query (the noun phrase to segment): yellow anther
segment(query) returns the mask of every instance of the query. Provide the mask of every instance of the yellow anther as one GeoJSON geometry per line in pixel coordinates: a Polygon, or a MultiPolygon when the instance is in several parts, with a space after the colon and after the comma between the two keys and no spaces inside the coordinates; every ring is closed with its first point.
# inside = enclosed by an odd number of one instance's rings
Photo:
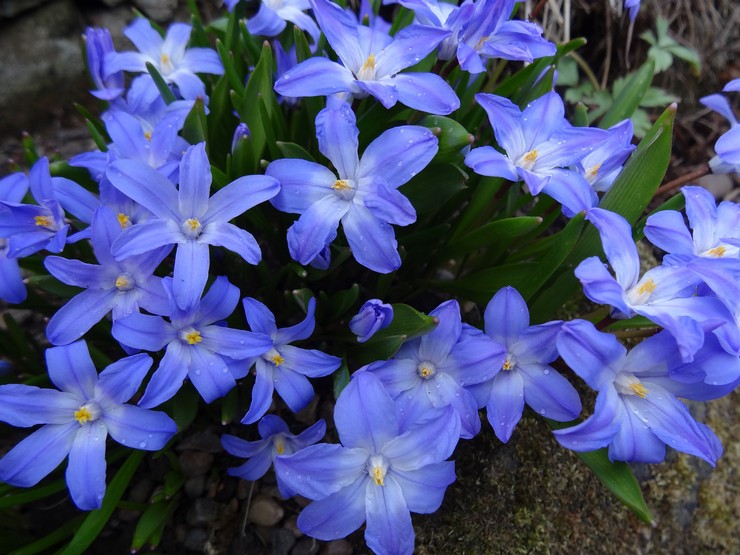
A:
{"type": "Polygon", "coordinates": [[[87,407],[83,406],[74,412],[74,417],[77,422],[81,424],[84,424],[93,419],[93,415],[87,407]]]}
{"type": "Polygon", "coordinates": [[[131,285],[131,281],[126,277],[124,276],[120,276],[116,279],[115,284],[115,286],[119,289],[123,289],[128,287],[131,285]]]}
{"type": "Polygon", "coordinates": [[[285,453],[285,443],[283,438],[281,437],[276,437],[274,440],[276,451],[278,455],[281,455],[285,453]]]}
{"type": "Polygon", "coordinates": [[[643,384],[639,382],[636,382],[629,385],[630,389],[634,392],[634,394],[642,398],[646,398],[648,391],[643,384]]]}
{"type": "Polygon", "coordinates": [[[170,57],[166,54],[162,53],[160,57],[162,64],[168,64],[170,61],[170,57]]]}
{"type": "Polygon", "coordinates": [[[199,331],[195,330],[184,335],[187,342],[191,345],[194,345],[199,343],[203,340],[199,331]]]}
{"type": "Polygon", "coordinates": [[[35,225],[38,226],[42,227],[51,228],[52,226],[52,219],[48,216],[35,216],[34,219],[35,225]]]}
{"type": "Polygon", "coordinates": [[[504,363],[503,362],[502,370],[507,371],[509,371],[514,367],[509,359],[506,359],[504,363]]]}
{"type": "Polygon", "coordinates": [[[373,468],[372,476],[374,480],[376,485],[380,486],[384,486],[384,480],[383,471],[381,467],[377,466],[373,468]]]}
{"type": "Polygon", "coordinates": [[[339,179],[341,180],[336,180],[331,186],[332,189],[337,190],[351,190],[352,188],[346,180],[339,179]]]}
{"type": "Polygon", "coordinates": [[[482,37],[477,43],[474,50],[480,50],[480,48],[485,44],[483,43],[487,42],[490,37],[490,35],[489,35],[482,37]]]}
{"type": "Polygon", "coordinates": [[[146,131],[145,130],[144,135],[146,139],[146,140],[151,141],[152,134],[151,131],[146,131]]]}
{"type": "Polygon", "coordinates": [[[725,255],[726,251],[726,247],[724,246],[718,246],[708,250],[706,254],[709,256],[716,257],[722,257],[725,255]]]}
{"type": "Polygon", "coordinates": [[[533,149],[525,154],[523,158],[523,161],[527,164],[534,164],[538,157],[538,153],[536,149],[533,149]]]}
{"type": "Polygon", "coordinates": [[[638,294],[642,295],[647,293],[648,294],[654,292],[657,286],[652,278],[648,278],[645,282],[640,285],[638,289],[638,294]]]}
{"type": "Polygon", "coordinates": [[[269,357],[271,362],[276,366],[280,366],[284,362],[284,358],[278,353],[275,353],[269,357]]]}
{"type": "Polygon", "coordinates": [[[587,171],[587,178],[590,179],[595,179],[597,176],[600,169],[603,163],[599,163],[595,165],[590,167],[587,171]]]}
{"type": "Polygon", "coordinates": [[[426,378],[430,376],[433,372],[433,370],[427,366],[423,364],[419,370],[419,375],[424,378],[426,378]]]}
{"type": "Polygon", "coordinates": [[[201,224],[197,218],[190,218],[185,221],[185,225],[188,226],[191,231],[195,231],[199,229],[201,226],[201,224]]]}
{"type": "Polygon", "coordinates": [[[361,68],[360,72],[363,72],[369,70],[374,70],[375,68],[376,63],[375,62],[375,58],[374,54],[370,54],[363,64],[362,68],[361,68]]]}
{"type": "Polygon", "coordinates": [[[132,223],[130,219],[127,215],[123,213],[118,213],[117,218],[118,222],[121,228],[126,228],[132,225],[132,223]]]}

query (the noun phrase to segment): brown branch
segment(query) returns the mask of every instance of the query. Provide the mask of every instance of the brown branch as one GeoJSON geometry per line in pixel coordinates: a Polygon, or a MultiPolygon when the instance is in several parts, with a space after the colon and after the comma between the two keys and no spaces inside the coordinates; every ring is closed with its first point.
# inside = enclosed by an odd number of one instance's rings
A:
{"type": "Polygon", "coordinates": [[[670,192],[683,185],[706,175],[710,173],[710,167],[706,164],[694,171],[677,178],[665,184],[658,188],[654,196],[658,196],[670,192]]]}
{"type": "Polygon", "coordinates": [[[536,6],[533,9],[530,15],[529,20],[533,20],[538,17],[539,13],[543,10],[547,1],[548,0],[540,0],[536,6]]]}

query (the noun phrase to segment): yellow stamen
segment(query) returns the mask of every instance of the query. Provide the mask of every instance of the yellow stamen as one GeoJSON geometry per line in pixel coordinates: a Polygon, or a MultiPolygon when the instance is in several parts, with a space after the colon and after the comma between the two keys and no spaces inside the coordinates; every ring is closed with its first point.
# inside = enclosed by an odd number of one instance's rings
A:
{"type": "Polygon", "coordinates": [[[285,453],[285,446],[284,439],[281,437],[277,437],[279,438],[275,438],[274,442],[276,449],[277,455],[281,455],[285,453]]]}
{"type": "Polygon", "coordinates": [[[115,286],[119,289],[123,289],[129,286],[130,286],[131,282],[130,281],[127,277],[123,276],[119,276],[116,280],[115,282],[115,286]]]}
{"type": "Polygon", "coordinates": [[[725,255],[726,251],[726,247],[724,246],[718,246],[708,250],[706,254],[709,256],[716,257],[722,257],[725,255]]]}
{"type": "Polygon", "coordinates": [[[278,353],[276,353],[271,356],[270,355],[270,360],[275,366],[279,366],[284,362],[284,358],[278,353]]]}
{"type": "Polygon", "coordinates": [[[482,37],[477,43],[475,49],[476,50],[480,50],[480,48],[485,44],[483,43],[487,42],[490,37],[490,35],[489,35],[482,37]]]}
{"type": "Polygon", "coordinates": [[[201,224],[197,218],[190,218],[185,221],[185,224],[189,227],[191,231],[195,231],[199,229],[201,226],[201,224]]]}
{"type": "Polygon", "coordinates": [[[74,412],[74,417],[77,422],[81,424],[84,424],[93,419],[93,415],[87,407],[83,406],[74,412]]]}
{"type": "Polygon", "coordinates": [[[642,295],[643,294],[650,293],[654,292],[657,286],[652,278],[648,278],[644,283],[642,283],[638,289],[638,294],[642,295]]]}
{"type": "Polygon", "coordinates": [[[118,213],[117,218],[118,222],[121,228],[126,228],[132,225],[132,223],[130,219],[127,215],[123,213],[118,213]]]}
{"type": "Polygon", "coordinates": [[[597,176],[599,171],[602,164],[603,163],[599,163],[595,165],[590,167],[587,171],[587,178],[591,179],[595,179],[597,176]]]}
{"type": "Polygon", "coordinates": [[[35,225],[37,226],[49,228],[52,227],[52,221],[50,217],[48,216],[35,216],[34,219],[35,225]]]}
{"type": "Polygon", "coordinates": [[[424,378],[428,377],[433,373],[432,369],[425,365],[424,366],[423,364],[419,370],[419,375],[424,378]]]}
{"type": "Polygon", "coordinates": [[[374,54],[370,54],[363,64],[360,71],[361,73],[368,70],[374,70],[375,68],[375,58],[374,54]]]}
{"type": "Polygon", "coordinates": [[[513,366],[510,360],[508,359],[503,363],[502,370],[506,371],[510,371],[513,367],[513,366]]]}
{"type": "Polygon", "coordinates": [[[199,343],[203,340],[199,331],[195,330],[191,332],[190,332],[185,335],[185,338],[190,345],[194,345],[199,343]]]}
{"type": "Polygon", "coordinates": [[[150,131],[146,131],[145,130],[144,135],[146,139],[146,140],[151,141],[152,134],[150,131]]]}
{"type": "Polygon", "coordinates": [[[336,180],[331,186],[332,189],[337,190],[351,190],[352,188],[346,180],[339,179],[341,180],[336,180]]]}
{"type": "Polygon", "coordinates": [[[534,164],[538,157],[538,153],[536,149],[535,149],[526,153],[523,158],[523,161],[528,164],[534,164]]]}
{"type": "Polygon", "coordinates": [[[384,479],[383,472],[381,468],[377,466],[373,468],[372,476],[377,486],[384,486],[384,479]]]}
{"type": "Polygon", "coordinates": [[[629,386],[636,396],[637,395],[642,398],[646,398],[648,391],[643,384],[639,382],[635,382],[637,383],[633,383],[629,386]]]}
{"type": "Polygon", "coordinates": [[[170,61],[170,59],[168,55],[166,54],[161,54],[160,58],[163,65],[164,64],[168,64],[170,61]]]}

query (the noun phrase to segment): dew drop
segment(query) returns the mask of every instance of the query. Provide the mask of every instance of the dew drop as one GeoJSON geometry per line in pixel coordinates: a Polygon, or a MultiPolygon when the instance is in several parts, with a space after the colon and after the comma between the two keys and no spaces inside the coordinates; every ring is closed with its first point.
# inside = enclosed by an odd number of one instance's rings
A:
{"type": "Polygon", "coordinates": [[[138,446],[142,449],[146,447],[147,446],[147,442],[145,441],[141,441],[138,446]]]}
{"type": "Polygon", "coordinates": [[[201,374],[201,370],[197,369],[194,372],[194,373],[196,376],[200,376],[201,374]]]}
{"type": "Polygon", "coordinates": [[[539,412],[540,414],[544,415],[546,412],[546,410],[544,409],[540,409],[539,412]]]}
{"type": "Polygon", "coordinates": [[[548,369],[546,369],[542,372],[546,375],[549,375],[550,374],[550,370],[548,369]]]}

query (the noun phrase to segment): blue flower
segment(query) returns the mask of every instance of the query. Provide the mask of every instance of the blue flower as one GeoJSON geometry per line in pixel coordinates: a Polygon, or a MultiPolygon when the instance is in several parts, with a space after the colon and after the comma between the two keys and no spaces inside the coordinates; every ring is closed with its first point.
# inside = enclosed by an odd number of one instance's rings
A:
{"type": "MultiPolygon", "coordinates": [[[[558,356],[555,339],[563,322],[557,321],[535,326],[529,326],[529,315],[527,307],[521,295],[512,287],[506,287],[497,292],[486,307],[485,316],[485,333],[506,349],[506,357],[500,370],[485,388],[489,393],[486,404],[488,419],[499,439],[506,443],[521,417],[525,403],[539,414],[557,421],[571,421],[580,414],[581,404],[577,391],[562,375],[549,365],[558,356]]],[[[484,384],[476,387],[476,392],[480,391],[484,384]]]]}
{"type": "Polygon", "coordinates": [[[399,73],[404,69],[416,64],[428,54],[448,35],[449,31],[418,25],[412,25],[401,30],[393,38],[378,30],[359,25],[354,17],[329,0],[310,0],[314,13],[327,40],[342,62],[338,64],[326,58],[316,57],[308,59],[280,77],[275,84],[275,91],[284,96],[302,97],[331,95],[337,93],[348,93],[357,98],[375,96],[387,109],[399,102],[411,108],[436,114],[448,114],[459,108],[459,100],[450,86],[438,75],[430,73],[399,73]]]}
{"type": "Polygon", "coordinates": [[[320,150],[333,164],[338,174],[314,162],[296,159],[283,159],[272,162],[265,173],[281,183],[280,191],[270,202],[281,211],[302,214],[288,231],[288,244],[291,256],[301,264],[308,264],[317,257],[334,238],[340,221],[355,258],[361,264],[379,273],[389,273],[400,267],[401,261],[391,224],[408,225],[415,221],[416,213],[410,202],[397,189],[425,167],[437,152],[438,141],[429,129],[418,126],[399,126],[386,131],[366,148],[362,158],[358,157],[358,131],[354,114],[347,103],[342,103],[336,108],[322,110],[316,118],[316,131],[320,150]]]}
{"type": "Polygon", "coordinates": [[[653,380],[654,374],[663,377],[667,374],[666,360],[675,352],[675,341],[667,334],[659,334],[644,341],[628,353],[612,334],[598,332],[592,323],[582,320],[574,320],[563,325],[557,340],[558,351],[567,364],[598,393],[593,415],[574,427],[554,431],[556,438],[563,445],[576,451],[589,451],[608,446],[610,459],[634,462],[659,462],[664,459],[666,443],[677,450],[700,457],[714,466],[722,451],[720,441],[708,427],[695,421],[684,404],[657,380],[653,380]]]}
{"type": "Polygon", "coordinates": [[[114,242],[112,250],[114,256],[120,260],[167,245],[177,244],[173,289],[176,302],[180,308],[187,309],[198,301],[206,284],[210,261],[208,245],[222,246],[238,254],[252,265],[261,259],[261,252],[252,234],[227,222],[252,207],[273,197],[279,190],[278,182],[272,177],[254,175],[241,177],[221,189],[209,198],[212,176],[204,142],[188,148],[180,164],[180,182],[178,191],[171,182],[156,171],[135,161],[122,160],[112,163],[107,172],[108,178],[117,189],[152,212],[157,217],[144,223],[127,228],[114,242]]]}
{"type": "Polygon", "coordinates": [[[229,392],[235,385],[235,380],[247,374],[239,369],[236,361],[259,355],[270,348],[272,342],[267,335],[229,328],[218,324],[232,313],[238,302],[239,290],[224,277],[217,277],[202,300],[187,310],[181,310],[174,301],[171,278],[164,278],[162,283],[170,298],[169,323],[158,316],[136,313],[113,322],[112,335],[125,346],[157,352],[166,347],[166,351],[157,369],[154,373],[138,405],[149,408],[156,406],[171,398],[180,388],[185,378],[189,378],[204,400],[209,403],[229,392]]]}
{"type": "Polygon", "coordinates": [[[118,98],[124,92],[124,77],[122,71],[108,74],[105,69],[105,59],[108,53],[115,52],[113,42],[109,30],[105,28],[88,27],[83,36],[85,43],[88,70],[97,89],[90,92],[97,98],[108,101],[118,98]]]}
{"type": "Polygon", "coordinates": [[[255,422],[267,412],[272,401],[274,388],[291,410],[297,412],[304,408],[314,396],[314,391],[308,378],[315,378],[329,375],[341,365],[341,359],[316,350],[301,349],[288,344],[308,338],[313,332],[315,324],[315,299],[310,298],[306,317],[302,322],[287,328],[277,328],[274,316],[265,305],[253,298],[245,297],[243,303],[247,320],[252,331],[270,338],[270,344],[261,352],[246,361],[245,369],[255,365],[256,380],[252,394],[251,406],[241,422],[247,424],[255,422]]]}
{"type": "MultiPolygon", "coordinates": [[[[701,98],[700,102],[707,107],[717,112],[723,116],[730,122],[731,128],[720,137],[715,144],[716,156],[710,160],[709,165],[714,173],[740,173],[740,126],[728,101],[723,95],[713,94],[701,98]]],[[[740,91],[739,79],[728,82],[724,88],[723,92],[740,91]]]]}
{"type": "Polygon", "coordinates": [[[66,480],[73,501],[81,510],[99,509],[105,493],[106,464],[105,460],[106,438],[109,434],[117,442],[132,448],[153,451],[161,449],[177,431],[176,423],[163,412],[152,411],[124,403],[136,393],[152,362],[148,355],[140,354],[122,359],[110,365],[98,375],[83,340],[63,347],[50,348],[45,352],[49,376],[59,391],[18,384],[0,386],[0,419],[14,426],[27,427],[44,424],[5,455],[0,462],[0,479],[12,485],[23,487],[33,486],[52,471],[69,455],[66,480]]]}
{"type": "MultiPolygon", "coordinates": [[[[10,303],[19,303],[25,300],[27,294],[18,263],[16,259],[8,257],[8,240],[0,236],[0,299],[10,303]]],[[[26,176],[19,172],[0,179],[0,201],[15,203],[20,203],[28,190],[29,184],[26,176]]],[[[6,209],[0,203],[0,213],[6,209]]]]}
{"type": "MultiPolygon", "coordinates": [[[[196,74],[203,73],[221,75],[224,71],[221,61],[215,50],[208,48],[187,48],[192,27],[182,23],[174,23],[168,29],[164,39],[154,30],[146,19],[138,18],[124,30],[124,34],[137,48],[140,52],[111,52],[106,55],[104,62],[107,77],[123,70],[134,72],[147,72],[146,64],[151,63],[168,83],[175,83],[183,99],[194,100],[200,97],[206,100],[205,85],[196,74]]],[[[149,77],[147,81],[154,87],[153,81],[149,77]]]]}
{"type": "Polygon", "coordinates": [[[391,360],[377,362],[363,368],[378,377],[395,401],[399,423],[405,430],[436,408],[452,406],[455,415],[461,422],[461,437],[470,438],[478,434],[481,424],[478,412],[478,401],[470,389],[493,378],[503,366],[505,355],[504,348],[476,329],[462,324],[458,302],[453,300],[445,302],[429,313],[438,320],[438,325],[434,330],[418,339],[406,343],[391,360]]]}
{"type": "Polygon", "coordinates": [[[466,156],[465,163],[480,175],[505,178],[514,182],[523,179],[533,196],[542,192],[554,198],[563,205],[565,215],[570,216],[597,204],[597,196],[586,180],[576,172],[566,169],[580,161],[608,138],[607,132],[601,129],[572,127],[564,118],[564,105],[559,95],[551,91],[532,102],[522,111],[507,98],[481,93],[476,95],[476,99],[488,114],[497,142],[505,152],[502,153],[490,146],[475,148],[466,156]]]}
{"type": "Polygon", "coordinates": [[[389,326],[393,318],[393,309],[391,305],[384,303],[378,299],[370,299],[362,305],[359,311],[350,321],[349,325],[351,332],[358,336],[358,342],[364,342],[373,336],[376,332],[389,326]]]}
{"type": "MultiPolygon", "coordinates": [[[[228,469],[227,474],[248,480],[254,481],[262,477],[268,470],[278,456],[288,456],[318,442],[325,435],[326,425],[323,418],[298,435],[291,434],[287,424],[283,419],[275,415],[267,415],[262,418],[257,426],[261,439],[256,441],[246,441],[235,436],[224,434],[221,440],[224,449],[229,453],[237,457],[249,459],[242,465],[228,469]]],[[[293,497],[296,493],[284,484],[280,474],[276,474],[279,491],[283,498],[293,497]]]]}
{"type": "Polygon", "coordinates": [[[117,262],[110,253],[112,242],[122,231],[119,221],[109,209],[102,207],[97,211],[93,221],[91,234],[93,249],[100,266],[54,256],[47,257],[44,262],[47,269],[53,276],[66,284],[84,288],[83,292],[69,300],[50,320],[46,332],[50,342],[56,345],[64,345],[78,339],[107,314],[112,311],[114,320],[125,317],[139,310],[139,306],[156,313],[167,310],[168,301],[160,279],[152,274],[170,250],[167,246],[117,262]]]}
{"type": "Polygon", "coordinates": [[[450,407],[430,413],[419,426],[401,433],[395,414],[393,401],[377,378],[365,371],[356,374],[337,400],[333,417],[342,445],[321,444],[310,446],[290,456],[280,456],[275,461],[276,472],[282,482],[297,493],[314,501],[305,508],[298,517],[297,526],[307,535],[326,541],[345,537],[366,522],[365,539],[368,547],[377,553],[412,554],[414,545],[414,533],[409,512],[429,514],[439,509],[447,486],[455,480],[454,462],[444,460],[451,455],[459,437],[459,420],[452,417],[450,407]]]}
{"type": "MultiPolygon", "coordinates": [[[[256,14],[247,20],[247,29],[251,35],[261,35],[269,37],[274,37],[280,34],[285,28],[289,21],[309,34],[316,46],[320,37],[320,32],[318,26],[310,16],[303,12],[311,8],[308,0],[262,0],[256,14]]],[[[233,9],[235,2],[229,6],[229,11],[233,9]]]]}

